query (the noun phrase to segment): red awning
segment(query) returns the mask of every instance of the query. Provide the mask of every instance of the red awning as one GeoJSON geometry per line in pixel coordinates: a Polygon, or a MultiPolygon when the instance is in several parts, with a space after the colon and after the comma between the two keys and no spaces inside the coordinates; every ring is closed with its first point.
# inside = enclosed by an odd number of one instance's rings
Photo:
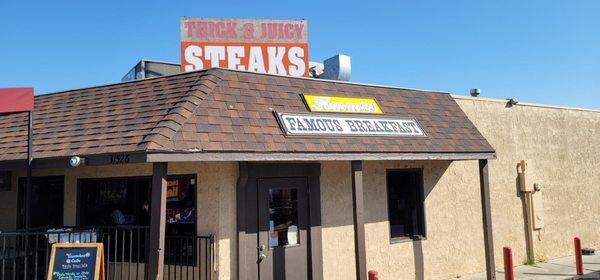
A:
{"type": "Polygon", "coordinates": [[[34,93],[33,88],[0,88],[0,114],[8,113],[33,111],[34,105],[34,93]]]}

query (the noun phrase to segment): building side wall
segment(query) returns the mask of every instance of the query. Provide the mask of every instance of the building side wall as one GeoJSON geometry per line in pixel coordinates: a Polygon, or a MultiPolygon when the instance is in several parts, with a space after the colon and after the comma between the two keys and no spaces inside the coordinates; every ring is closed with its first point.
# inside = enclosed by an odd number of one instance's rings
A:
{"type": "Polygon", "coordinates": [[[542,187],[543,221],[545,225],[541,230],[534,231],[534,247],[537,259],[550,259],[573,254],[573,237],[578,236],[582,238],[584,247],[600,247],[600,221],[598,217],[600,213],[600,159],[600,111],[530,105],[518,105],[508,108],[505,102],[494,100],[483,100],[466,97],[455,97],[456,102],[497,151],[498,159],[490,161],[489,165],[494,242],[497,266],[501,264],[501,247],[511,245],[517,264],[526,259],[524,214],[522,196],[517,190],[517,164],[521,159],[527,162],[526,177],[528,186],[538,182],[542,187]]]}
{"type": "MultiPolygon", "coordinates": [[[[527,163],[527,185],[537,183],[542,186],[543,229],[534,231],[534,247],[537,262],[573,254],[573,237],[581,236],[585,247],[599,247],[600,205],[597,201],[600,196],[600,136],[600,112],[596,111],[527,105],[506,107],[504,102],[457,97],[457,103],[497,151],[498,158],[489,162],[490,185],[496,267],[502,267],[502,246],[512,246],[515,264],[522,264],[526,259],[524,204],[517,182],[517,163],[524,159],[527,163]]],[[[367,269],[379,271],[381,279],[448,279],[485,270],[478,165],[476,161],[445,162],[371,162],[364,163],[365,215],[367,269]],[[424,168],[425,206],[427,236],[425,240],[394,243],[390,242],[385,169],[424,168]]],[[[323,162],[322,171],[323,250],[325,279],[354,279],[354,264],[350,168],[348,163],[323,162]]]]}

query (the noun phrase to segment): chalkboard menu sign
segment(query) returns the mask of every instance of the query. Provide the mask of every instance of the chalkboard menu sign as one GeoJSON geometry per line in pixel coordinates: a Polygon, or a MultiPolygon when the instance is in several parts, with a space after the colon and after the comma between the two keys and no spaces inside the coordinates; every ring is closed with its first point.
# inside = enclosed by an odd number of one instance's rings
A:
{"type": "Polygon", "coordinates": [[[57,243],[52,246],[51,256],[49,265],[48,280],[105,280],[104,269],[103,243],[57,243]]]}

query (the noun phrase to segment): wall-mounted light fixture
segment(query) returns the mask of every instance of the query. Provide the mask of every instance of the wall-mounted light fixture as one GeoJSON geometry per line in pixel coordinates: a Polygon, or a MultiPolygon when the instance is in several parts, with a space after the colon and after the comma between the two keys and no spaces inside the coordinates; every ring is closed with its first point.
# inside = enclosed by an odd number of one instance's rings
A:
{"type": "Polygon", "coordinates": [[[86,163],[86,159],[78,156],[72,156],[69,161],[69,163],[71,167],[75,167],[84,166],[86,163]]]}

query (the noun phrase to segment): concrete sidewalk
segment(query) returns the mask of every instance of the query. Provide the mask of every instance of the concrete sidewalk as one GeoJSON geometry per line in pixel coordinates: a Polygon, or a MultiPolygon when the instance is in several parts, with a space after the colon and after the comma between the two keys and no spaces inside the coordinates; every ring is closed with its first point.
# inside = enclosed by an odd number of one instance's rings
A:
{"type": "MultiPolygon", "coordinates": [[[[576,276],[575,261],[574,256],[572,256],[550,260],[545,263],[540,263],[533,265],[522,265],[515,267],[515,279],[549,280],[556,279],[600,279],[600,253],[595,255],[589,256],[583,256],[584,276],[576,276]]],[[[485,273],[477,273],[479,274],[468,275],[458,278],[454,278],[452,279],[471,280],[485,280],[486,278],[485,273]]],[[[496,267],[497,272],[496,276],[498,280],[503,280],[504,278],[503,267],[496,267]]]]}

